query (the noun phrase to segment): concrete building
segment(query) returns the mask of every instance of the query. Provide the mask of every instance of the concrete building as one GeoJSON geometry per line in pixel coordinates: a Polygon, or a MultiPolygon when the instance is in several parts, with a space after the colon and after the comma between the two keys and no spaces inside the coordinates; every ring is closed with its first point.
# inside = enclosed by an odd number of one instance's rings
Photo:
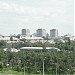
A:
{"type": "Polygon", "coordinates": [[[46,37],[46,30],[44,29],[37,29],[36,31],[37,37],[46,37]]]}
{"type": "Polygon", "coordinates": [[[25,39],[27,43],[28,42],[35,43],[36,42],[40,42],[44,40],[42,37],[26,37],[22,36],[21,38],[20,36],[20,40],[25,39]]]}
{"type": "Polygon", "coordinates": [[[22,29],[22,36],[24,36],[29,37],[30,35],[30,30],[28,29],[22,29]]]}
{"type": "Polygon", "coordinates": [[[58,30],[56,29],[51,29],[50,32],[50,37],[58,37],[58,30]]]}
{"type": "Polygon", "coordinates": [[[68,40],[71,39],[69,40],[74,41],[75,40],[75,36],[74,36],[70,34],[66,34],[68,35],[64,35],[64,40],[68,40]]]}

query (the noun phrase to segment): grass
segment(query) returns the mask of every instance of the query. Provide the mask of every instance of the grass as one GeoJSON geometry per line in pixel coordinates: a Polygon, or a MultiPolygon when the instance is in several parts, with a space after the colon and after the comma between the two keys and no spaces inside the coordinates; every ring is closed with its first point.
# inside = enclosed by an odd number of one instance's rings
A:
{"type": "MultiPolygon", "coordinates": [[[[0,70],[0,74],[8,74],[19,75],[24,75],[24,73],[23,72],[19,72],[10,70],[6,71],[7,70],[2,70],[1,72],[0,70]]],[[[25,75],[43,75],[41,74],[30,74],[26,73],[25,75]]],[[[53,75],[51,74],[43,74],[46,75],[53,75]]],[[[61,75],[63,75],[62,73],[61,75]]],[[[75,75],[74,73],[73,75],[75,75]]],[[[69,74],[68,73],[68,75],[69,75],[69,74]]]]}
{"type": "MultiPolygon", "coordinates": [[[[5,71],[0,71],[1,74],[13,74],[13,75],[24,75],[24,72],[11,71],[11,70],[9,70],[7,71],[5,70],[5,71]]],[[[29,73],[25,73],[25,75],[42,75],[42,74],[29,74],[29,73]]],[[[50,75],[50,74],[44,74],[44,75],[50,75]]],[[[52,74],[51,74],[52,75],[52,74]]]]}

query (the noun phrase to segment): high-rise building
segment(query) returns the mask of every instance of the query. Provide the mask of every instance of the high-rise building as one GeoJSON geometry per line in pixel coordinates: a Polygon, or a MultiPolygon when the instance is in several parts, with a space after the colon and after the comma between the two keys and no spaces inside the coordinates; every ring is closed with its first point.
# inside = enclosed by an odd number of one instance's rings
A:
{"type": "Polygon", "coordinates": [[[22,36],[24,36],[29,37],[30,35],[30,30],[28,29],[22,29],[22,36]]]}
{"type": "Polygon", "coordinates": [[[50,37],[58,37],[58,30],[56,29],[51,29],[50,32],[50,37]]]}
{"type": "Polygon", "coordinates": [[[44,29],[37,29],[36,31],[37,37],[46,37],[46,30],[44,29]]]}

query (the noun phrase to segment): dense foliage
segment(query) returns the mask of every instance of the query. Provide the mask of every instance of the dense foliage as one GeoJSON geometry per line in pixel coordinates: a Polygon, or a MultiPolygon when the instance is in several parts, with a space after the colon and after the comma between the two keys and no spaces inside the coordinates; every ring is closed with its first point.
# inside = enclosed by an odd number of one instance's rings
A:
{"type": "Polygon", "coordinates": [[[12,45],[9,46],[12,47],[12,46],[18,49],[19,48],[23,47],[24,46],[40,46],[44,48],[44,47],[49,46],[47,47],[54,46],[58,48],[62,50],[61,51],[51,50],[52,51],[43,50],[37,51],[33,50],[23,51],[22,50],[16,53],[17,52],[12,52],[11,53],[10,48],[6,51],[3,50],[3,49],[5,46],[6,45],[5,42],[1,41],[0,44],[0,70],[4,69],[5,68],[9,68],[16,71],[21,72],[19,71],[24,71],[24,67],[25,67],[25,71],[28,73],[42,73],[43,67],[43,62],[44,60],[45,72],[46,73],[50,74],[50,73],[54,75],[56,74],[56,72],[60,74],[62,73],[63,74],[73,74],[75,71],[75,47],[74,49],[75,45],[74,42],[73,42],[69,40],[69,41],[65,43],[60,43],[62,42],[54,44],[50,44],[49,42],[44,43],[44,44],[40,42],[35,43],[25,42],[25,40],[22,44],[22,42],[16,43],[12,45]]]}

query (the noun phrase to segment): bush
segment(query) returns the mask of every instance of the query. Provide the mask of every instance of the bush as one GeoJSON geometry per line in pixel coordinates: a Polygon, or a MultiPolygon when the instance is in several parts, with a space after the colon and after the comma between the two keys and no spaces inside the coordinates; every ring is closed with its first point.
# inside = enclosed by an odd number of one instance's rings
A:
{"type": "Polygon", "coordinates": [[[3,67],[3,63],[1,61],[0,63],[0,71],[2,71],[3,67]]]}

